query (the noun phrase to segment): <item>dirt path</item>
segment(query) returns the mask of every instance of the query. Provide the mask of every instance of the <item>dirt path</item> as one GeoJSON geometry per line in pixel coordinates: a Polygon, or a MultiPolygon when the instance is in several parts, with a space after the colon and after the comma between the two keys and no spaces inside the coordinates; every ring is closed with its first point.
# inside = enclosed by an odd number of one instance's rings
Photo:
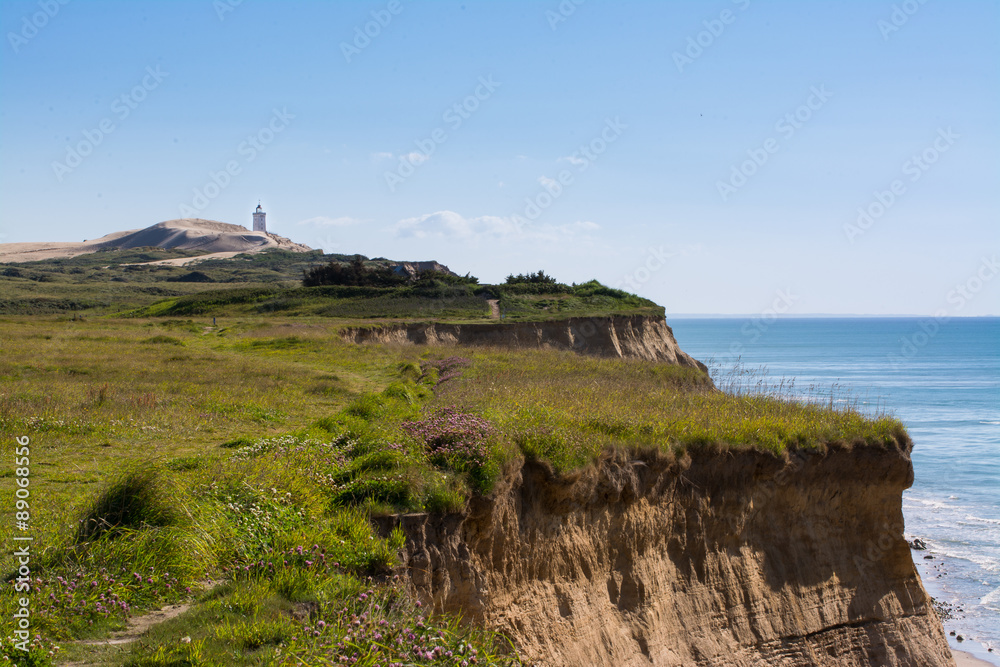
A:
{"type": "MultiPolygon", "coordinates": [[[[192,603],[170,605],[129,619],[127,626],[124,630],[113,632],[108,638],[96,640],[83,640],[71,643],[87,646],[111,646],[128,644],[138,640],[148,631],[155,626],[182,615],[191,608],[192,603]]],[[[203,592],[212,591],[220,582],[209,580],[202,582],[203,592]]],[[[62,663],[62,667],[81,667],[92,663],[71,662],[62,663]]]]}
{"type": "Polygon", "coordinates": [[[491,312],[490,317],[492,319],[500,319],[500,315],[499,300],[495,299],[491,299],[486,301],[489,304],[491,312]]]}
{"type": "Polygon", "coordinates": [[[152,627],[177,617],[184,613],[190,608],[191,604],[182,604],[178,605],[170,605],[143,615],[130,618],[126,629],[112,633],[108,639],[79,641],[80,644],[97,646],[104,645],[117,645],[130,643],[137,640],[152,627]]]}

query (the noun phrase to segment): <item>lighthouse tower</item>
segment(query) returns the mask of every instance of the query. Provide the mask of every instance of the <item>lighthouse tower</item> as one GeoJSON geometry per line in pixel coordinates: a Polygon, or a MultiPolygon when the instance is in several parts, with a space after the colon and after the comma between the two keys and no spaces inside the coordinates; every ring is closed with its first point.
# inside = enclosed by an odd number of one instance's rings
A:
{"type": "Polygon", "coordinates": [[[256,209],[253,213],[253,231],[267,232],[265,219],[266,215],[262,208],[259,202],[256,209]]]}

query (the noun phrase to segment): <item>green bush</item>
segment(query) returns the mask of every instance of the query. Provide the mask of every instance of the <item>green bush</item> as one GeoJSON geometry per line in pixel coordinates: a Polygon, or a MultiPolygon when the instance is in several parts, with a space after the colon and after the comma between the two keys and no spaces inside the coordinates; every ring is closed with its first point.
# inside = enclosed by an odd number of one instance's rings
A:
{"type": "Polygon", "coordinates": [[[389,287],[406,284],[410,281],[408,275],[395,272],[390,268],[379,266],[366,266],[362,257],[358,254],[349,262],[332,261],[325,265],[314,267],[305,272],[302,281],[303,286],[310,287],[329,285],[360,286],[389,287]]]}
{"type": "Polygon", "coordinates": [[[542,269],[534,273],[522,274],[515,275],[511,274],[507,276],[505,284],[509,285],[524,284],[539,284],[556,285],[557,281],[554,277],[546,275],[542,269]]]}

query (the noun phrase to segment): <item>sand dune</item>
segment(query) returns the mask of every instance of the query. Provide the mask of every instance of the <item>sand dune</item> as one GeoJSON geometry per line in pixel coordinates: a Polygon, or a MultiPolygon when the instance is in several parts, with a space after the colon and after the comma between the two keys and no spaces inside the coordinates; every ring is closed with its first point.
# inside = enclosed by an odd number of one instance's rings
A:
{"type": "Polygon", "coordinates": [[[0,263],[13,263],[48,259],[67,258],[113,248],[157,247],[167,249],[177,249],[196,250],[211,253],[251,253],[273,248],[278,248],[298,252],[309,252],[311,248],[274,234],[247,230],[244,226],[203,219],[177,219],[159,223],[143,229],[116,232],[99,238],[78,243],[68,242],[12,243],[0,244],[0,263]]]}

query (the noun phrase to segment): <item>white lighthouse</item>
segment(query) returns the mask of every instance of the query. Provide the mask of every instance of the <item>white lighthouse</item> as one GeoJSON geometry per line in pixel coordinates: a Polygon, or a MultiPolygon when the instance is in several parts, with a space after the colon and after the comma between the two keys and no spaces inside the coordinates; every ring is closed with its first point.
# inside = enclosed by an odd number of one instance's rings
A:
{"type": "Polygon", "coordinates": [[[256,209],[253,213],[253,231],[267,232],[265,219],[266,215],[262,208],[259,202],[256,209]]]}

